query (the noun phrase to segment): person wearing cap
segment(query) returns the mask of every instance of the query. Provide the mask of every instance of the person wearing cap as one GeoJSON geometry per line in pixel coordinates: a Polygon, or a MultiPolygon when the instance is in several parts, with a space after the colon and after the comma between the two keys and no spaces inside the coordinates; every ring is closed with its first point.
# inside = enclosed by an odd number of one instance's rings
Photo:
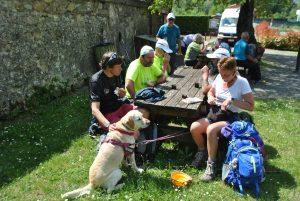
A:
{"type": "Polygon", "coordinates": [[[248,43],[250,36],[248,32],[244,32],[241,34],[241,38],[239,41],[238,40],[234,46],[234,50],[233,54],[237,62],[238,67],[239,66],[242,66],[248,69],[249,69],[249,75],[251,82],[255,83],[259,81],[261,79],[261,75],[260,66],[257,59],[255,57],[251,56],[248,43]]]}
{"type": "Polygon", "coordinates": [[[169,46],[166,40],[162,39],[159,39],[156,43],[155,50],[155,54],[154,61],[153,65],[158,68],[161,69],[165,76],[166,77],[168,77],[169,74],[171,69],[170,68],[170,63],[169,65],[170,60],[170,56],[169,54],[173,52],[169,47],[169,46]]]}
{"type": "Polygon", "coordinates": [[[197,59],[200,54],[206,53],[207,44],[206,46],[204,43],[204,39],[202,35],[200,34],[195,34],[194,37],[193,42],[188,45],[184,60],[185,65],[190,66],[194,66],[198,63],[198,59],[197,59]]]}
{"type": "Polygon", "coordinates": [[[127,70],[125,80],[126,96],[130,98],[135,99],[135,93],[138,91],[147,87],[152,87],[165,81],[165,77],[164,74],[161,69],[153,65],[154,59],[154,49],[151,47],[146,45],[142,47],[140,53],[140,57],[137,59],[131,62],[127,70]]]}
{"type": "Polygon", "coordinates": [[[176,45],[178,45],[178,53],[182,55],[181,50],[180,32],[180,28],[175,24],[174,23],[175,19],[175,15],[173,13],[169,13],[167,16],[167,23],[161,26],[158,31],[156,36],[158,40],[159,39],[164,39],[167,41],[170,48],[173,52],[170,55],[170,62],[171,70],[170,74],[173,74],[174,70],[175,72],[176,64],[176,54],[177,52],[176,45]]]}
{"type": "Polygon", "coordinates": [[[201,70],[202,76],[202,91],[205,96],[211,88],[211,84],[213,81],[214,80],[209,80],[209,74],[213,74],[213,75],[217,74],[218,71],[217,66],[218,61],[224,58],[226,58],[230,57],[230,54],[228,50],[223,48],[219,48],[212,53],[206,55],[211,61],[209,64],[209,68],[206,64],[201,70]]]}
{"type": "Polygon", "coordinates": [[[101,62],[100,61],[101,70],[96,73],[91,77],[90,82],[90,91],[91,109],[93,117],[89,131],[90,135],[93,136],[97,134],[101,128],[107,131],[111,124],[116,122],[120,120],[127,112],[133,109],[133,105],[122,102],[120,99],[124,97],[126,93],[124,88],[122,88],[121,82],[120,75],[122,68],[123,59],[114,52],[108,52],[103,55],[101,62]]]}
{"type": "Polygon", "coordinates": [[[202,181],[211,181],[216,175],[216,157],[218,146],[218,139],[221,128],[227,125],[227,123],[231,123],[237,119],[237,115],[240,110],[244,110],[253,111],[254,107],[254,99],[253,94],[247,79],[242,77],[237,74],[237,65],[234,56],[221,59],[218,63],[218,67],[219,73],[212,85],[212,86],[207,95],[208,99],[207,101],[211,108],[215,108],[216,112],[210,112],[208,116],[205,118],[200,119],[192,123],[190,130],[195,143],[198,147],[198,151],[195,156],[192,166],[199,168],[207,159],[206,165],[206,169],[201,178],[202,181]],[[204,135],[207,135],[206,143],[204,135]],[[207,149],[205,145],[207,143],[207,149]]]}

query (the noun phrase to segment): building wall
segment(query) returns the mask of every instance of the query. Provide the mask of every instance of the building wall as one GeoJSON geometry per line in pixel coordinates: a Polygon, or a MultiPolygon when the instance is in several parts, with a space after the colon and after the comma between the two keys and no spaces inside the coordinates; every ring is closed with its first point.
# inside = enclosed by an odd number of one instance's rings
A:
{"type": "Polygon", "coordinates": [[[26,101],[40,89],[53,94],[58,97],[73,87],[82,85],[84,81],[96,70],[92,47],[100,42],[113,42],[115,48],[120,54],[124,55],[128,52],[128,57],[133,58],[134,54],[133,38],[135,34],[143,34],[148,33],[148,27],[147,6],[144,2],[135,0],[32,0],[0,0],[0,117],[5,115],[16,106],[22,106],[26,105],[26,101]]]}

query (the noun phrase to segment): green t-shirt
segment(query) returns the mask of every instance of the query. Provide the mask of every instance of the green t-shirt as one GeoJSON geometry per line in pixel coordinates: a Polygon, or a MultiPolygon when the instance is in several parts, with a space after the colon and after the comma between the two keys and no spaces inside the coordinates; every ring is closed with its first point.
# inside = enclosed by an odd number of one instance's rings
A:
{"type": "Polygon", "coordinates": [[[198,55],[200,54],[200,50],[201,48],[200,44],[199,44],[194,41],[195,42],[190,43],[187,49],[184,60],[196,60],[198,55]]]}
{"type": "MultiPolygon", "coordinates": [[[[136,92],[147,87],[147,82],[150,81],[157,81],[158,77],[162,75],[162,71],[158,68],[153,65],[149,67],[144,67],[141,63],[139,58],[131,62],[127,70],[125,80],[127,80],[128,79],[133,81],[134,83],[134,88],[135,92],[136,92]]],[[[126,88],[126,96],[129,97],[130,97],[130,95],[126,88]]]]}
{"type": "MultiPolygon", "coordinates": [[[[162,57],[160,57],[156,55],[155,54],[153,66],[157,67],[158,68],[162,71],[163,61],[164,58],[162,57]]],[[[169,72],[165,71],[165,76],[168,77],[168,73],[169,72]]]]}

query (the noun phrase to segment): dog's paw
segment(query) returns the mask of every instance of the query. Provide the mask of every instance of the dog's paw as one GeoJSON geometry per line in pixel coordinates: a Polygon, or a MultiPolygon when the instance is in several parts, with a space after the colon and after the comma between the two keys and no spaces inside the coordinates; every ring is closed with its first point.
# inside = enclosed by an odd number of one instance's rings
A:
{"type": "Polygon", "coordinates": [[[137,168],[136,171],[141,174],[142,173],[144,172],[144,169],[140,168],[137,168]]]}

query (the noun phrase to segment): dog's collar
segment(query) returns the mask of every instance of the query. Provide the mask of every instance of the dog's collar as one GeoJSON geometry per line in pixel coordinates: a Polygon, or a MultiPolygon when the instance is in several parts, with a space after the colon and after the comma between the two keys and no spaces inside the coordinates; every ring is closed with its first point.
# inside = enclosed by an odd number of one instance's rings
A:
{"type": "MultiPolygon", "coordinates": [[[[135,131],[128,131],[121,129],[117,128],[116,125],[117,124],[113,124],[112,130],[114,130],[120,132],[122,134],[123,134],[127,135],[132,136],[138,133],[135,131]]],[[[128,127],[123,124],[122,124],[126,129],[130,130],[128,127]]]]}

